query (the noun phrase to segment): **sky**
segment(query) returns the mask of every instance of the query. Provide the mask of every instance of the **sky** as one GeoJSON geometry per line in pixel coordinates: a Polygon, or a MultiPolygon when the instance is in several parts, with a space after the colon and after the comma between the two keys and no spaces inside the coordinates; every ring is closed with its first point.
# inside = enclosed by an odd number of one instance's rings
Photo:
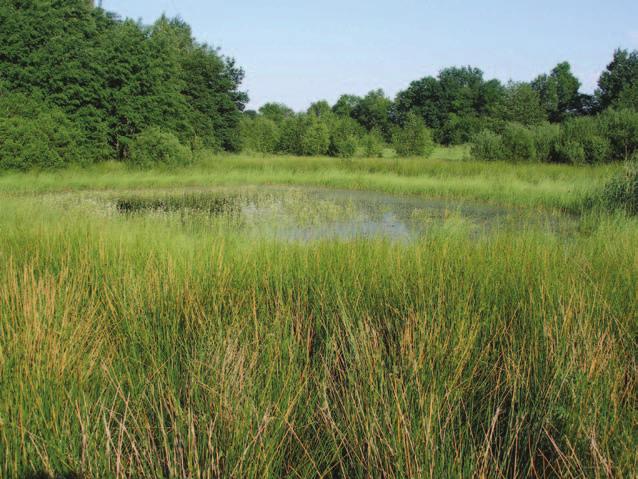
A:
{"type": "Polygon", "coordinates": [[[567,60],[582,83],[584,92],[593,92],[600,73],[609,62],[616,48],[638,49],[638,0],[465,0],[400,0],[388,1],[366,0],[244,0],[222,1],[188,0],[102,0],[103,8],[148,24],[164,13],[170,16],[179,16],[190,24],[197,40],[221,48],[221,53],[235,58],[247,73],[243,87],[252,99],[248,107],[255,109],[269,101],[283,102],[296,110],[305,110],[313,101],[325,99],[333,103],[343,93],[362,95],[373,89],[382,88],[391,98],[415,80],[438,72],[448,66],[472,65],[483,69],[485,77],[503,80],[529,81],[539,74],[549,72],[557,63],[567,60]]]}

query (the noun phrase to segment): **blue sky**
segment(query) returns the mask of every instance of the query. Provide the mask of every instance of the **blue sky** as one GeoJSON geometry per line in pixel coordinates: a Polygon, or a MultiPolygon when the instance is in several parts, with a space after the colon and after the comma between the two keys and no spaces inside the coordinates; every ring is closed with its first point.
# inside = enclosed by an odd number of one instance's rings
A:
{"type": "Polygon", "coordinates": [[[245,0],[223,1],[188,0],[102,0],[105,9],[149,23],[163,13],[183,18],[190,24],[197,39],[221,48],[224,54],[235,57],[246,72],[244,87],[251,97],[251,109],[270,101],[281,101],[298,110],[305,109],[313,100],[326,99],[333,102],[343,93],[364,94],[371,89],[382,88],[392,97],[412,81],[427,75],[436,75],[441,68],[453,65],[471,65],[480,67],[488,78],[527,80],[550,70],[557,62],[569,60],[585,91],[593,91],[599,74],[609,61],[615,48],[638,49],[638,1],[634,0],[521,0],[517,1],[497,0],[469,1],[453,0],[340,0],[299,1],[289,0],[245,0]]]}

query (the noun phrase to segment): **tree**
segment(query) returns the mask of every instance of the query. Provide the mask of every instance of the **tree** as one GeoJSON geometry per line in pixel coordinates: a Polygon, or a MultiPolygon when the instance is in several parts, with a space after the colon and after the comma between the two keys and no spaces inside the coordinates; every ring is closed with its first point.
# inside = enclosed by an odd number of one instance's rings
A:
{"type": "Polygon", "coordinates": [[[638,109],[638,51],[635,50],[631,52],[621,49],[617,49],[614,53],[612,62],[607,67],[600,77],[596,94],[600,111],[612,106],[622,108],[631,108],[638,109]]]}
{"type": "Polygon", "coordinates": [[[358,106],[361,101],[360,97],[353,95],[346,94],[340,97],[332,108],[332,110],[336,115],[352,117],[353,112],[358,106]]]}
{"type": "Polygon", "coordinates": [[[285,105],[280,103],[271,102],[263,105],[259,110],[259,114],[277,123],[282,123],[286,119],[290,118],[294,116],[294,111],[290,108],[285,105]]]}
{"type": "Polygon", "coordinates": [[[398,155],[403,157],[412,156],[427,156],[433,151],[434,145],[430,131],[425,125],[424,121],[414,113],[409,113],[402,127],[396,127],[393,133],[393,145],[398,155]]]}
{"type": "Polygon", "coordinates": [[[307,113],[314,115],[318,117],[330,117],[333,113],[329,103],[325,100],[321,100],[314,103],[308,108],[307,113]]]}
{"type": "Polygon", "coordinates": [[[392,106],[392,100],[386,97],[382,89],[378,89],[370,92],[357,103],[352,112],[351,116],[361,124],[366,130],[370,131],[377,128],[386,138],[390,138],[392,125],[390,119],[390,113],[392,106]]]}
{"type": "Polygon", "coordinates": [[[504,89],[498,80],[484,81],[482,70],[468,66],[448,68],[441,71],[437,78],[427,77],[412,83],[407,90],[399,93],[395,103],[394,118],[400,125],[404,122],[407,114],[411,112],[423,118],[427,126],[434,129],[437,139],[444,144],[450,144],[467,142],[476,133],[480,130],[484,119],[493,116],[502,100],[504,89]]]}
{"type": "Polygon", "coordinates": [[[505,93],[499,116],[505,121],[516,122],[529,126],[539,124],[547,120],[547,115],[545,110],[541,104],[541,98],[537,91],[528,83],[518,83],[510,82],[505,89],[505,93]]]}
{"type": "Polygon", "coordinates": [[[570,65],[567,61],[559,64],[553,69],[549,75],[544,74],[537,77],[531,84],[533,89],[539,94],[541,102],[547,113],[549,119],[553,122],[560,122],[568,117],[579,113],[582,109],[581,98],[579,91],[581,84],[579,80],[572,74],[570,65]]]}
{"type": "Polygon", "coordinates": [[[239,88],[244,72],[216,50],[195,41],[188,26],[180,20],[162,17],[149,28],[129,20],[123,21],[83,0],[45,1],[4,0],[0,5],[0,67],[6,91],[44,98],[49,108],[58,108],[81,130],[83,138],[92,145],[91,149],[96,159],[127,156],[130,143],[139,133],[151,127],[158,127],[175,134],[183,141],[201,142],[207,146],[234,150],[239,147],[239,122],[247,97],[239,88]]]}

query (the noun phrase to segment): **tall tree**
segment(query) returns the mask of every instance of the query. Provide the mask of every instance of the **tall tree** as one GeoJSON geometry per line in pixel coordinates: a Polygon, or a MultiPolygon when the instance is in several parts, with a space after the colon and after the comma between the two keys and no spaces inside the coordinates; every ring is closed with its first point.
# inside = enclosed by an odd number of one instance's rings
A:
{"type": "Polygon", "coordinates": [[[607,67],[599,79],[596,95],[600,109],[603,110],[611,106],[628,107],[638,109],[638,50],[630,51],[619,49],[614,52],[612,61],[607,67]]]}
{"type": "Polygon", "coordinates": [[[581,98],[579,91],[581,84],[571,71],[571,65],[567,62],[562,62],[555,67],[549,75],[545,74],[539,76],[531,82],[532,88],[539,94],[541,102],[547,113],[549,120],[553,122],[560,122],[571,116],[579,113],[582,109],[581,98]]]}

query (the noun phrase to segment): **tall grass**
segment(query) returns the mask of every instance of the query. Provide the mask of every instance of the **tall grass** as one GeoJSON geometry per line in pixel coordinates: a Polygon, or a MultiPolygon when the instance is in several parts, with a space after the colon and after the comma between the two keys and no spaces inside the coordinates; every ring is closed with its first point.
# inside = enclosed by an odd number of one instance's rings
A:
{"type": "Polygon", "coordinates": [[[591,194],[599,190],[613,173],[620,170],[619,165],[587,166],[580,167],[534,163],[522,164],[461,160],[458,151],[439,149],[432,158],[393,159],[389,158],[345,160],[325,157],[305,158],[278,156],[223,155],[201,157],[195,166],[176,170],[129,171],[123,164],[107,163],[84,169],[71,169],[52,173],[6,174],[0,177],[0,192],[13,194],[72,190],[149,188],[162,187],[216,186],[254,184],[306,185],[383,191],[392,193],[474,200],[515,206],[556,208],[573,211],[579,211],[591,194]]]}
{"type": "MultiPolygon", "coordinates": [[[[589,217],[578,236],[567,239],[542,230],[501,231],[479,238],[469,236],[463,228],[443,225],[412,245],[379,241],[280,243],[243,238],[238,231],[221,227],[215,233],[185,232],[167,222],[88,214],[86,209],[61,206],[34,196],[3,196],[0,215],[0,477],[77,474],[87,477],[274,477],[633,477],[638,467],[637,403],[638,223],[623,217],[589,217]]],[[[34,189],[58,185],[38,177],[4,177],[3,189],[35,178],[34,189]]],[[[87,185],[123,185],[125,174],[107,180],[83,174],[87,185]]]]}

